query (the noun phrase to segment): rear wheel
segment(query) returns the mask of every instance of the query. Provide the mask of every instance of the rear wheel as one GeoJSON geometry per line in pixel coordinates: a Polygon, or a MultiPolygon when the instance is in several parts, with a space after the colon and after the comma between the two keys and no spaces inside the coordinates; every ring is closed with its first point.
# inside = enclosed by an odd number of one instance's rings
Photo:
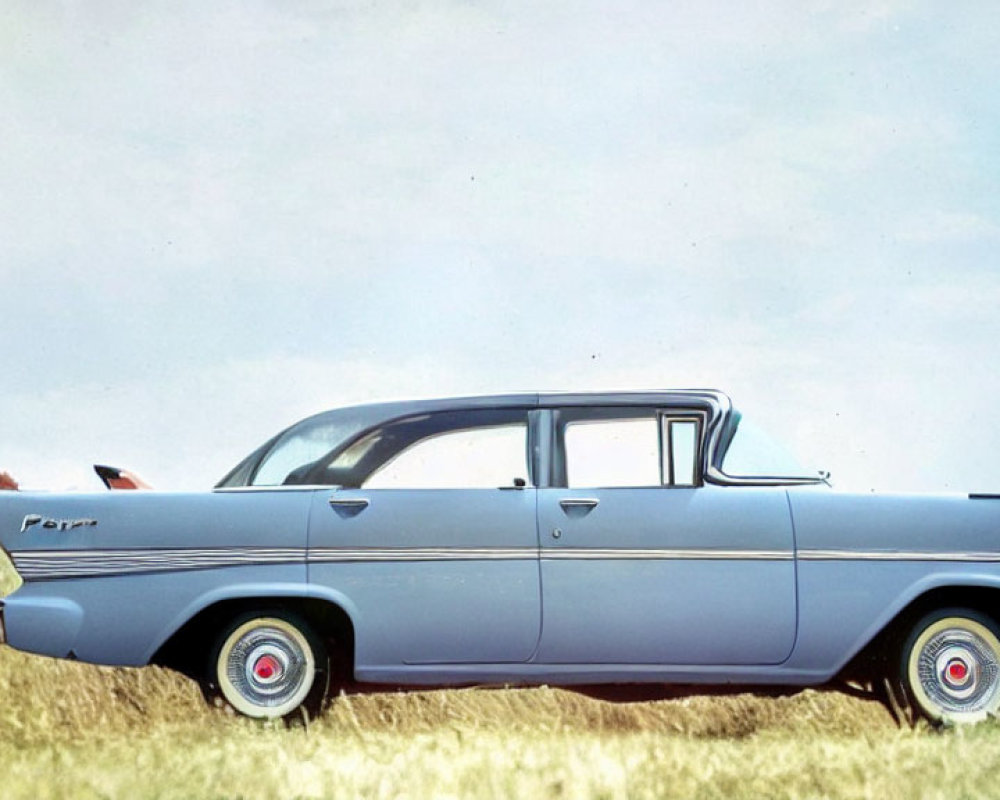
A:
{"type": "Polygon", "coordinates": [[[901,678],[908,695],[918,711],[933,722],[962,724],[979,722],[996,713],[1000,707],[1000,630],[995,622],[984,614],[968,609],[953,608],[937,610],[923,617],[913,628],[902,648],[901,678]]]}
{"type": "Polygon", "coordinates": [[[284,717],[304,705],[310,710],[318,710],[325,693],[328,668],[325,648],[306,623],[295,616],[281,611],[243,615],[232,622],[220,637],[210,664],[210,678],[225,699],[237,711],[252,718],[271,718],[284,717]]]}

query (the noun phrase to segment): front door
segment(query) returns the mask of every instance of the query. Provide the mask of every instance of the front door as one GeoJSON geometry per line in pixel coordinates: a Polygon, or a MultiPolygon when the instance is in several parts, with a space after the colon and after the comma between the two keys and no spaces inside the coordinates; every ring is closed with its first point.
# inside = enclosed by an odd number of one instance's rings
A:
{"type": "Polygon", "coordinates": [[[698,468],[702,421],[697,414],[673,410],[611,408],[594,410],[565,409],[554,412],[555,486],[539,490],[539,523],[544,624],[537,659],[541,663],[617,663],[679,665],[743,665],[780,663],[790,655],[796,632],[795,568],[792,527],[784,489],[763,487],[720,487],[701,484],[698,468]]]}

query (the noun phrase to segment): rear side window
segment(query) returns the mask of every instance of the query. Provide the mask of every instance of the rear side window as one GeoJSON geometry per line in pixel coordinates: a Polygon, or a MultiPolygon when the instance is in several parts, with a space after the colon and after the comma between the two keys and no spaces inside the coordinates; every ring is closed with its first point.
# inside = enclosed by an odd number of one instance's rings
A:
{"type": "Polygon", "coordinates": [[[264,458],[253,480],[253,485],[338,485],[347,488],[496,488],[530,484],[528,449],[528,410],[515,408],[487,408],[433,412],[399,418],[363,431],[318,420],[310,420],[287,431],[264,458]]]}
{"type": "Polygon", "coordinates": [[[450,431],[425,437],[394,456],[377,468],[363,484],[364,488],[379,489],[391,488],[404,489],[433,488],[495,488],[514,485],[516,481],[527,482],[526,444],[527,426],[523,423],[492,427],[480,427],[450,431]]]}

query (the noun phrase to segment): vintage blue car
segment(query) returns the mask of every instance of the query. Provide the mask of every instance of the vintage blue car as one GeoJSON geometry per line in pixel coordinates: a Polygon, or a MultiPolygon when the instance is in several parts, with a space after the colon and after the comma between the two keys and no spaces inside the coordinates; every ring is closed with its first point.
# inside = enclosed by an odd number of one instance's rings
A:
{"type": "Polygon", "coordinates": [[[817,685],[845,676],[889,681],[923,715],[938,722],[975,722],[1000,707],[1000,498],[987,495],[921,497],[838,494],[767,444],[718,391],[684,390],[646,393],[528,394],[365,405],[321,413],[286,429],[243,460],[208,493],[0,494],[0,544],[24,583],[0,602],[0,640],[34,653],[111,665],[165,664],[200,676],[237,710],[252,717],[276,717],[319,706],[329,684],[331,657],[341,658],[356,681],[401,685],[635,683],[817,685]]]}

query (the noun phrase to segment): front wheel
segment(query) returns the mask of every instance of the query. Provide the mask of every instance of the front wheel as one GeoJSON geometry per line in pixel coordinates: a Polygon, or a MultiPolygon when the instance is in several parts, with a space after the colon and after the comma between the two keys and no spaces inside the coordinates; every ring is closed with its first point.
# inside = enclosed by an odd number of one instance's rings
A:
{"type": "Polygon", "coordinates": [[[938,610],[925,616],[914,626],[903,647],[901,663],[902,680],[909,696],[923,715],[935,723],[964,724],[979,722],[996,713],[1000,705],[1000,630],[992,619],[976,611],[956,608],[938,610]]]}
{"type": "Polygon", "coordinates": [[[232,622],[220,637],[210,664],[210,677],[218,687],[226,701],[238,712],[253,718],[276,718],[286,716],[304,704],[319,705],[327,668],[325,650],[308,625],[297,617],[283,612],[243,615],[232,622]]]}

